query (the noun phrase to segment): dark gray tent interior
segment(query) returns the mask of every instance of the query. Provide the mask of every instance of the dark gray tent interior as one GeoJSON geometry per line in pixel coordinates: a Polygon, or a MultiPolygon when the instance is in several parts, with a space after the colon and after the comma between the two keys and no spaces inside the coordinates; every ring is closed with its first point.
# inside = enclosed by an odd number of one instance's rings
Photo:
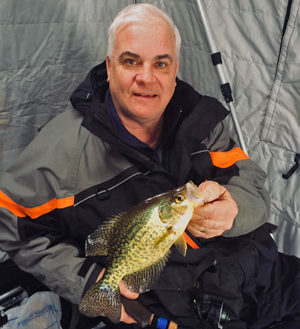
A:
{"type": "MultiPolygon", "coordinates": [[[[6,170],[38,133],[40,129],[56,115],[71,108],[69,97],[91,68],[105,59],[107,48],[107,30],[115,15],[128,4],[143,2],[154,4],[168,13],[176,23],[182,35],[182,42],[178,77],[186,81],[202,94],[216,97],[227,107],[221,91],[219,77],[213,65],[205,31],[199,12],[196,0],[162,0],[150,1],[110,0],[0,0],[0,11],[0,173],[6,170]]],[[[268,175],[266,186],[270,193],[272,202],[270,222],[279,226],[274,238],[282,252],[300,257],[300,171],[297,167],[297,155],[300,151],[300,0],[285,1],[279,0],[202,0],[218,49],[222,55],[224,69],[233,93],[233,104],[241,129],[248,154],[268,175]],[[290,177],[283,178],[292,168],[296,169],[290,177]]],[[[228,117],[230,132],[235,140],[239,140],[233,121],[228,117]]]]}

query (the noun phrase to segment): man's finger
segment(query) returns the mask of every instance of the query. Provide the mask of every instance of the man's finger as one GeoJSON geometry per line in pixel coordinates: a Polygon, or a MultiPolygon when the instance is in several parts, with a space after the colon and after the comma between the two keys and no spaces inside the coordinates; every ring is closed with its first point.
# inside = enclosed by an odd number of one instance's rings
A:
{"type": "Polygon", "coordinates": [[[104,274],[105,270],[105,268],[103,268],[98,276],[97,281],[95,282],[97,282],[101,279],[104,274]]]}
{"type": "Polygon", "coordinates": [[[119,287],[121,295],[129,299],[135,299],[139,297],[139,294],[135,292],[131,292],[125,285],[123,281],[122,280],[119,284],[119,287]]]}
{"type": "Polygon", "coordinates": [[[188,231],[194,236],[198,238],[204,238],[206,239],[222,235],[224,232],[224,230],[220,230],[208,229],[207,230],[205,233],[200,231],[197,229],[193,227],[188,227],[188,231]]]}
{"type": "Polygon", "coordinates": [[[223,194],[226,192],[226,189],[222,186],[216,182],[210,181],[206,181],[199,185],[198,188],[204,195],[206,199],[207,202],[211,202],[217,199],[223,194]]]}
{"type": "Polygon", "coordinates": [[[198,207],[194,209],[194,213],[198,218],[198,222],[201,218],[201,220],[206,220],[204,219],[210,218],[212,217],[215,211],[215,205],[211,203],[207,203],[207,204],[198,207]]]}

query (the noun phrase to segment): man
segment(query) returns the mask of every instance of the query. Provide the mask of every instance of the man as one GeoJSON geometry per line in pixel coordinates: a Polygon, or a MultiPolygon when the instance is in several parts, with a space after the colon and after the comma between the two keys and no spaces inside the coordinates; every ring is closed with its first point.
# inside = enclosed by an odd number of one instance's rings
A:
{"type": "MultiPolygon", "coordinates": [[[[105,261],[84,258],[84,241],[104,220],[130,208],[141,201],[192,180],[206,196],[208,203],[196,209],[187,229],[186,236],[189,247],[186,260],[181,259],[173,250],[169,263],[163,272],[162,279],[167,278],[170,290],[180,290],[181,279],[188,286],[193,284],[199,273],[199,261],[195,266],[195,260],[202,252],[198,245],[206,241],[232,241],[232,237],[248,234],[263,224],[268,220],[269,197],[264,187],[265,174],[230,139],[222,120],[227,116],[227,112],[216,99],[199,95],[192,87],[176,78],[179,64],[180,34],[171,19],[155,7],[147,4],[127,6],[116,18],[110,28],[107,60],[90,71],[86,79],[75,91],[71,99],[74,109],[61,114],[44,127],[37,137],[20,156],[3,177],[0,196],[1,211],[0,226],[0,245],[20,268],[31,273],[52,290],[72,303],[78,304],[82,296],[104,273],[105,261]]],[[[157,289],[158,310],[175,318],[176,313],[167,309],[170,301],[164,301],[164,288],[159,283],[140,300],[149,306],[157,289]]],[[[138,294],[130,292],[120,281],[121,294],[131,299],[139,298],[138,294]]],[[[120,322],[135,323],[123,308],[120,322]]],[[[191,326],[200,324],[196,316],[186,321],[191,326]]],[[[185,319],[178,317],[178,321],[184,323],[185,319]]],[[[214,258],[208,267],[215,265],[214,258]]],[[[195,310],[188,309],[187,316],[195,310]]]]}

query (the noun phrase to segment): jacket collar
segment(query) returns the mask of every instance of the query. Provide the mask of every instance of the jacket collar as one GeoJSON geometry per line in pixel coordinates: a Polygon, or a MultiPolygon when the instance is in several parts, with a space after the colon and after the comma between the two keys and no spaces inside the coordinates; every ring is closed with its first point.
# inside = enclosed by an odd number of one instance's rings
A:
{"type": "Polygon", "coordinates": [[[105,61],[90,70],[84,81],[79,85],[71,95],[70,100],[74,108],[81,112],[83,115],[87,115],[90,111],[91,106],[92,102],[98,99],[102,103],[104,103],[105,95],[110,85],[107,82],[107,78],[106,63],[105,61]]]}

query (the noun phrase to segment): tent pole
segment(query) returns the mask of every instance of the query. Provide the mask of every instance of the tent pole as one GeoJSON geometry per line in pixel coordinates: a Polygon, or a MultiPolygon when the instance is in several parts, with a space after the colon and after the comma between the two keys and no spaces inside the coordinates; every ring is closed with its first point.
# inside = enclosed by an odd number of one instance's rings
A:
{"type": "Polygon", "coordinates": [[[232,103],[233,101],[231,88],[226,77],[224,69],[222,65],[222,61],[221,54],[218,50],[215,42],[213,33],[204,8],[202,5],[200,0],[197,0],[198,7],[205,32],[207,40],[211,54],[213,64],[215,67],[221,83],[220,87],[225,100],[228,106],[231,113],[232,117],[242,150],[248,155],[242,133],[236,114],[235,109],[232,103]]]}

